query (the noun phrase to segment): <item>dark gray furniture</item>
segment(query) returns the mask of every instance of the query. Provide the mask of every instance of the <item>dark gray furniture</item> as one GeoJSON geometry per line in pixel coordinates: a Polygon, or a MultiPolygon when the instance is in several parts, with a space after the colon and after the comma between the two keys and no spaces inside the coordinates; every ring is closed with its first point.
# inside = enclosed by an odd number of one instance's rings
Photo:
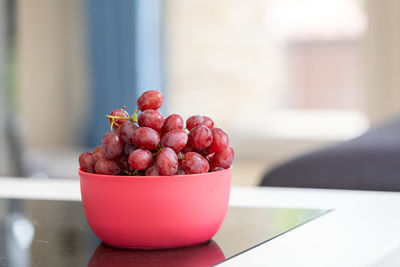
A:
{"type": "Polygon", "coordinates": [[[400,119],[396,119],[378,127],[355,139],[330,147],[323,149],[295,158],[272,169],[265,174],[260,186],[300,187],[317,188],[342,189],[371,190],[394,191],[400,191],[400,119]]]}

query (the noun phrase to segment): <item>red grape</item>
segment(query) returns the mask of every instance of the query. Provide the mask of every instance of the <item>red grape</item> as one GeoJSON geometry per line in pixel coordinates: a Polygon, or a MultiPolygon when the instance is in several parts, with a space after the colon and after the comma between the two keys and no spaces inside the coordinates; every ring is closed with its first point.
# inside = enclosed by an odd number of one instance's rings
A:
{"type": "Polygon", "coordinates": [[[121,138],[124,142],[129,144],[133,144],[133,136],[134,132],[138,129],[138,126],[134,123],[130,121],[127,121],[119,127],[119,133],[121,138]]]}
{"type": "Polygon", "coordinates": [[[160,134],[151,128],[147,127],[140,127],[134,132],[133,139],[135,146],[142,149],[153,150],[157,148],[160,141],[160,134]]]}
{"type": "Polygon", "coordinates": [[[159,132],[164,123],[164,119],[162,115],[156,110],[151,109],[147,109],[140,114],[138,118],[138,122],[140,127],[148,127],[153,129],[159,132]]]}
{"type": "Polygon", "coordinates": [[[97,162],[95,165],[95,170],[97,174],[114,175],[116,175],[120,173],[121,172],[121,168],[119,162],[109,159],[105,158],[97,161],[97,162]]]}
{"type": "Polygon", "coordinates": [[[151,90],[143,93],[137,100],[137,108],[132,118],[125,110],[125,106],[121,109],[115,109],[106,117],[122,118],[118,119],[109,118],[109,122],[113,125],[111,131],[104,134],[101,144],[91,152],[82,153],[79,157],[79,163],[81,170],[94,173],[114,175],[142,175],[151,176],[196,174],[222,170],[230,167],[234,159],[233,149],[229,145],[229,137],[222,129],[214,127],[214,122],[209,116],[194,115],[189,117],[185,122],[179,114],[172,114],[165,119],[159,111],[164,101],[164,97],[159,91],[151,90]],[[142,112],[137,114],[138,110],[142,112]]]}
{"type": "Polygon", "coordinates": [[[205,124],[204,119],[202,116],[198,115],[194,115],[194,116],[189,117],[186,122],[186,128],[190,131],[195,127],[200,125],[204,125],[205,124]]]}
{"type": "Polygon", "coordinates": [[[211,130],[206,127],[207,126],[199,125],[201,126],[197,126],[191,130],[188,136],[189,142],[189,144],[195,148],[199,149],[203,149],[209,147],[211,144],[213,140],[213,136],[211,130]]]}
{"type": "Polygon", "coordinates": [[[120,131],[119,133],[120,127],[113,127],[113,130],[112,131],[118,135],[119,135],[120,131]]]}
{"type": "Polygon", "coordinates": [[[145,175],[146,176],[158,176],[160,175],[159,170],[157,164],[155,164],[153,165],[146,170],[145,175]]]}
{"type": "Polygon", "coordinates": [[[208,149],[202,149],[194,148],[193,151],[194,152],[198,153],[203,156],[206,157],[208,157],[206,156],[210,153],[208,153],[208,149]]]}
{"type": "Polygon", "coordinates": [[[176,154],[173,149],[166,147],[168,148],[163,148],[158,154],[156,159],[157,165],[159,169],[160,174],[165,175],[175,175],[178,169],[178,159],[176,154]]]}
{"type": "Polygon", "coordinates": [[[221,167],[225,169],[229,168],[231,166],[234,159],[234,152],[232,148],[230,147],[229,147],[220,153],[215,153],[211,163],[212,167],[212,169],[215,169],[217,167],[221,167]]]}
{"type": "Polygon", "coordinates": [[[122,152],[123,148],[123,143],[119,136],[116,132],[107,132],[103,137],[101,146],[104,154],[106,158],[110,159],[114,159],[118,157],[122,152]]]}
{"type": "Polygon", "coordinates": [[[194,149],[189,143],[190,142],[188,142],[185,147],[181,150],[183,153],[191,152],[195,150],[194,149]]]}
{"type": "Polygon", "coordinates": [[[121,155],[118,159],[118,161],[121,167],[121,172],[125,172],[125,171],[129,172],[131,168],[130,167],[129,162],[128,164],[128,159],[125,155],[121,155]]]}
{"type": "Polygon", "coordinates": [[[94,162],[95,164],[99,159],[104,158],[105,158],[105,156],[102,150],[102,147],[101,146],[97,146],[92,152],[92,154],[94,162]]]}
{"type": "MultiPolygon", "coordinates": [[[[114,109],[110,114],[111,116],[115,116],[128,118],[130,117],[128,113],[123,109],[114,109]]],[[[127,120],[115,119],[115,123],[116,123],[120,126],[124,124],[127,120]]],[[[112,119],[110,118],[109,117],[109,121],[110,125],[112,123],[112,119]]],[[[118,127],[116,124],[114,127],[118,127]]]]}
{"type": "Polygon", "coordinates": [[[207,160],[201,155],[195,152],[189,152],[185,154],[185,158],[182,162],[182,166],[186,173],[189,174],[194,174],[205,173],[209,171],[210,166],[207,160]]]}
{"type": "Polygon", "coordinates": [[[163,95],[158,91],[154,90],[150,90],[143,93],[137,100],[137,105],[139,110],[143,111],[148,109],[152,109],[156,110],[160,108],[162,106],[164,99],[163,95]]]}
{"type": "Polygon", "coordinates": [[[188,138],[188,137],[187,133],[183,130],[174,130],[167,132],[161,139],[161,143],[162,147],[169,147],[173,149],[174,151],[178,151],[184,148],[187,142],[188,138]]]}
{"type": "Polygon", "coordinates": [[[130,166],[135,170],[146,170],[153,162],[153,157],[151,152],[147,150],[139,149],[137,149],[130,154],[128,160],[130,166]]]}
{"type": "Polygon", "coordinates": [[[88,152],[83,152],[79,157],[79,162],[80,168],[86,172],[93,173],[94,171],[95,162],[93,158],[92,153],[88,152]]]}
{"type": "Polygon", "coordinates": [[[203,116],[204,122],[204,124],[207,128],[212,129],[214,125],[214,123],[212,119],[206,116],[203,116]]]}
{"type": "Polygon", "coordinates": [[[137,149],[137,147],[135,145],[131,144],[125,144],[124,147],[124,153],[128,158],[129,156],[133,151],[137,149]]]}
{"type": "Polygon", "coordinates": [[[183,130],[184,126],[184,122],[182,117],[180,115],[176,114],[172,114],[166,118],[162,127],[162,133],[164,134],[172,130],[183,130]]]}
{"type": "Polygon", "coordinates": [[[224,168],[220,167],[216,167],[212,169],[213,172],[218,171],[224,170],[224,168]]]}
{"type": "Polygon", "coordinates": [[[184,153],[181,151],[177,151],[179,152],[176,152],[178,158],[178,162],[180,166],[182,162],[182,161],[184,158],[184,153]]]}
{"type": "Polygon", "coordinates": [[[206,159],[210,162],[212,162],[212,161],[214,157],[215,153],[210,153],[212,154],[205,155],[206,159]]]}
{"type": "Polygon", "coordinates": [[[212,128],[211,131],[213,136],[213,140],[209,148],[209,152],[212,153],[220,153],[227,149],[229,145],[229,140],[228,136],[222,129],[218,128],[212,128]]]}

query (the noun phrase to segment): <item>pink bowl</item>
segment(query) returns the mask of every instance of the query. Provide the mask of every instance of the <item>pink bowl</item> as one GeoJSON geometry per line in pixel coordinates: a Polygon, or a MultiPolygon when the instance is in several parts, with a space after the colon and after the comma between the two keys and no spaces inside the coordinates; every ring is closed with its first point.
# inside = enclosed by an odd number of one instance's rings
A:
{"type": "Polygon", "coordinates": [[[201,243],[210,239],[216,234],[223,222],[228,208],[232,168],[224,170],[202,174],[174,176],[114,176],[94,174],[79,170],[82,200],[84,211],[89,225],[98,238],[108,245],[117,247],[150,249],[186,246],[201,243]]]}

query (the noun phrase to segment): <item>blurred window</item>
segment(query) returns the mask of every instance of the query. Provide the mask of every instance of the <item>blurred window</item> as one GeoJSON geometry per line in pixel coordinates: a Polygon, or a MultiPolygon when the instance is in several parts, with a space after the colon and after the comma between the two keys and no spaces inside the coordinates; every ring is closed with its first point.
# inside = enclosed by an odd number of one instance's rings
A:
{"type": "Polygon", "coordinates": [[[212,115],[220,126],[226,129],[234,135],[245,138],[261,137],[266,138],[341,140],[357,136],[367,129],[369,124],[364,111],[365,90],[362,81],[362,66],[359,60],[361,41],[367,30],[367,20],[362,1],[348,0],[255,0],[250,3],[245,0],[231,1],[193,0],[189,1],[169,0],[166,6],[166,72],[171,111],[183,113],[186,117],[195,113],[212,115]]]}

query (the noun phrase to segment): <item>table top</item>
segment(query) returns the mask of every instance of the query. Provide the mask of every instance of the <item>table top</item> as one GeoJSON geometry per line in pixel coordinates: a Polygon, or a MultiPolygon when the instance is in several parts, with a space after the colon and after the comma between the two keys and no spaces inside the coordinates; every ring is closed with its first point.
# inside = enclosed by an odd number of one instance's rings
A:
{"type": "Polygon", "coordinates": [[[328,212],[324,210],[257,207],[229,207],[227,215],[222,226],[212,240],[196,245],[178,248],[147,250],[138,250],[114,248],[101,243],[91,230],[85,218],[81,201],[41,200],[14,198],[0,198],[0,266],[16,266],[20,267],[37,266],[45,267],[60,266],[86,266],[96,267],[105,266],[109,267],[132,266],[154,267],[175,266],[210,266],[229,259],[254,247],[268,241],[328,212]]]}
{"type": "MultiPolygon", "coordinates": [[[[230,200],[230,207],[264,207],[279,208],[333,209],[332,211],[293,230],[222,263],[221,266],[370,266],[397,266],[400,261],[400,238],[400,209],[400,193],[363,191],[310,189],[251,187],[233,187],[230,200]]],[[[19,198],[65,200],[80,200],[79,181],[74,180],[0,178],[0,198],[19,198]]]]}

